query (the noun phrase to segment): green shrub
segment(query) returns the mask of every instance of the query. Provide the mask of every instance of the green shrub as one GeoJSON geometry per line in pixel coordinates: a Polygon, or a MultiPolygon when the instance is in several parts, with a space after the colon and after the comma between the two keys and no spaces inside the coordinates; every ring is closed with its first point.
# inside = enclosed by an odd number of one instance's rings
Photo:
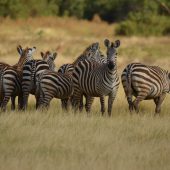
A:
{"type": "Polygon", "coordinates": [[[131,35],[144,36],[157,36],[166,35],[170,35],[170,22],[169,17],[165,16],[155,15],[155,14],[139,13],[133,14],[131,13],[126,21],[121,22],[116,28],[115,33],[118,35],[133,36],[131,35]]]}

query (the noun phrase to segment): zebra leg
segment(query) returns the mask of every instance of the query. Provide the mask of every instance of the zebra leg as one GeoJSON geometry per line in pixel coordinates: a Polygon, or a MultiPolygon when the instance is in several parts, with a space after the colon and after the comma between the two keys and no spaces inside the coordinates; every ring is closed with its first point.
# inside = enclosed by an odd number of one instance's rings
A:
{"type": "Polygon", "coordinates": [[[143,100],[144,100],[147,95],[148,94],[143,95],[145,94],[143,93],[140,94],[140,92],[134,101],[133,100],[133,105],[136,112],[137,114],[139,111],[139,103],[143,100]]]}
{"type": "Polygon", "coordinates": [[[5,95],[3,101],[1,105],[1,110],[5,112],[6,110],[7,103],[8,103],[10,99],[10,95],[5,95]]]}
{"type": "Polygon", "coordinates": [[[36,102],[36,109],[38,109],[40,104],[41,104],[41,97],[39,96],[35,96],[36,102]]]}
{"type": "Polygon", "coordinates": [[[27,108],[28,101],[29,93],[24,93],[23,96],[23,109],[26,110],[27,108]]]}
{"type": "Polygon", "coordinates": [[[18,110],[23,110],[23,94],[19,94],[18,97],[18,110]]]}
{"type": "Polygon", "coordinates": [[[41,103],[42,103],[42,107],[47,109],[47,111],[50,105],[50,103],[53,98],[53,96],[44,94],[44,97],[41,103]]]}
{"type": "Polygon", "coordinates": [[[91,112],[91,106],[93,102],[94,98],[95,97],[93,97],[86,95],[86,101],[85,108],[87,113],[91,112]]]}
{"type": "Polygon", "coordinates": [[[112,93],[111,93],[108,98],[108,115],[111,116],[112,108],[112,106],[116,96],[116,92],[112,93]]]}
{"type": "Polygon", "coordinates": [[[11,110],[14,111],[15,109],[15,100],[16,96],[11,96],[11,110]]]}
{"type": "Polygon", "coordinates": [[[80,104],[81,98],[82,100],[82,95],[83,95],[80,90],[76,89],[75,88],[74,93],[72,97],[72,106],[74,110],[75,113],[78,109],[80,104]]]}
{"type": "Polygon", "coordinates": [[[68,109],[68,104],[69,98],[64,98],[66,99],[61,99],[61,101],[62,109],[67,111],[68,109]]]}
{"type": "Polygon", "coordinates": [[[79,111],[82,112],[83,108],[83,96],[82,94],[80,101],[79,107],[79,111]]]}
{"type": "Polygon", "coordinates": [[[132,112],[134,108],[134,106],[132,100],[132,96],[128,97],[127,96],[127,100],[129,105],[129,111],[132,112]]]}
{"type": "Polygon", "coordinates": [[[154,101],[156,105],[155,111],[155,115],[161,112],[161,105],[164,100],[166,96],[166,95],[164,92],[162,95],[154,99],[154,101]]]}
{"type": "Polygon", "coordinates": [[[105,103],[104,96],[101,96],[100,99],[101,107],[101,111],[102,115],[104,115],[105,109],[105,103]]]}

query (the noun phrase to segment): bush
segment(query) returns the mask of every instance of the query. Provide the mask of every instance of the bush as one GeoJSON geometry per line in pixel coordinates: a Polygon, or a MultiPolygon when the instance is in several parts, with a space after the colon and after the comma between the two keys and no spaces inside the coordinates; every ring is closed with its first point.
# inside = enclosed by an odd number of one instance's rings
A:
{"type": "Polygon", "coordinates": [[[131,13],[126,21],[121,22],[116,28],[115,33],[118,35],[133,36],[131,35],[144,36],[155,36],[166,35],[170,35],[170,21],[168,17],[166,16],[162,16],[154,14],[155,15],[144,13],[137,13],[133,14],[131,13]]]}

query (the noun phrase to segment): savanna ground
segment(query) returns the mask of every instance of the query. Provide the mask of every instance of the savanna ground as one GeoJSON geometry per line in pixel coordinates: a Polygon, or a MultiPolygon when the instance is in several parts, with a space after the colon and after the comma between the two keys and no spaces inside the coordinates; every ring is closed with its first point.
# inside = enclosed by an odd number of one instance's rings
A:
{"type": "MultiPolygon", "coordinates": [[[[139,170],[150,169],[148,170],[170,169],[170,97],[167,96],[163,105],[161,116],[153,117],[154,109],[153,101],[142,102],[140,106],[140,115],[129,114],[126,100],[123,91],[121,84],[116,99],[113,106],[112,117],[108,118],[107,113],[103,118],[100,113],[100,107],[98,98],[94,102],[90,116],[87,116],[85,112],[76,114],[71,111],[66,113],[61,110],[59,100],[54,99],[48,112],[35,111],[34,106],[35,101],[32,96],[29,101],[29,107],[27,112],[7,112],[0,115],[0,169],[3,170],[44,170],[48,169],[73,170],[95,169],[139,170]]],[[[114,30],[115,25],[109,25],[103,22],[96,22],[78,21],[74,19],[46,18],[40,18],[38,19],[29,19],[24,21],[20,20],[15,21],[7,20],[2,20],[0,27],[0,60],[14,65],[18,59],[18,55],[15,47],[20,43],[23,47],[28,46],[35,46],[38,48],[33,58],[40,58],[40,51],[50,50],[54,51],[57,49],[58,55],[56,62],[57,67],[64,63],[72,62],[88,45],[99,40],[102,51],[105,52],[103,41],[106,37],[113,41],[120,38],[121,44],[118,59],[119,74],[129,62],[142,62],[149,64],[158,65],[166,69],[170,68],[169,58],[170,56],[170,37],[140,37],[142,38],[132,37],[128,38],[122,37],[115,37],[114,30]]]]}

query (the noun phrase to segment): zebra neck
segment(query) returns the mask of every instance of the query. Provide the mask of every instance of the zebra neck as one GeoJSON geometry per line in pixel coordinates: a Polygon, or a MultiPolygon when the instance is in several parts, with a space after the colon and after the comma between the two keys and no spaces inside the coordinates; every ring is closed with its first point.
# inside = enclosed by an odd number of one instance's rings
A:
{"type": "Polygon", "coordinates": [[[22,71],[23,67],[25,63],[25,57],[20,57],[20,58],[17,64],[15,64],[15,67],[18,71],[22,71]]]}
{"type": "Polygon", "coordinates": [[[108,64],[104,64],[103,67],[103,71],[101,72],[105,75],[107,75],[107,77],[114,77],[115,75],[116,73],[117,75],[117,65],[115,65],[113,69],[110,69],[108,66],[108,64]]]}

